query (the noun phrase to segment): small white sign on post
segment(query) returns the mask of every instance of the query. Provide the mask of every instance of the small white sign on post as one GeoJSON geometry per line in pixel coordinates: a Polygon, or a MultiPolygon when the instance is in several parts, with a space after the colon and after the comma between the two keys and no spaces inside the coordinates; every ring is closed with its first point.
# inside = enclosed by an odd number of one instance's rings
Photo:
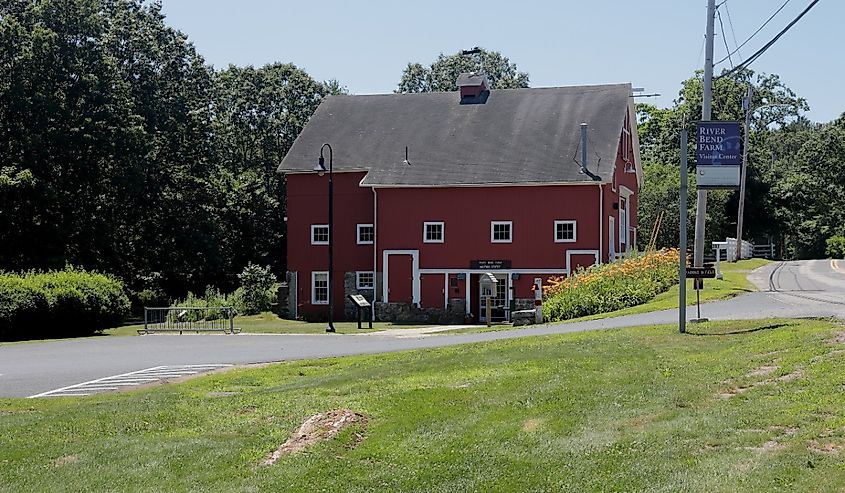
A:
{"type": "Polygon", "coordinates": [[[542,305],[542,278],[534,278],[534,288],[535,310],[535,323],[539,324],[543,322],[542,305]]]}

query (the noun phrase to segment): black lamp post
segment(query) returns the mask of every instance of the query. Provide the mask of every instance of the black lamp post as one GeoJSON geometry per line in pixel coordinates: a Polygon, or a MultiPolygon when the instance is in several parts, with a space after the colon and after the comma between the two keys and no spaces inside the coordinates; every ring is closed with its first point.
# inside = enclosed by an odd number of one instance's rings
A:
{"type": "Polygon", "coordinates": [[[323,150],[327,147],[329,151],[328,186],[328,226],[329,230],[328,247],[328,301],[329,307],[327,332],[336,332],[333,324],[333,241],[334,237],[333,232],[333,175],[332,171],[333,159],[333,150],[329,143],[325,143],[321,146],[318,164],[314,169],[321,176],[326,172],[325,161],[323,154],[323,150]]]}

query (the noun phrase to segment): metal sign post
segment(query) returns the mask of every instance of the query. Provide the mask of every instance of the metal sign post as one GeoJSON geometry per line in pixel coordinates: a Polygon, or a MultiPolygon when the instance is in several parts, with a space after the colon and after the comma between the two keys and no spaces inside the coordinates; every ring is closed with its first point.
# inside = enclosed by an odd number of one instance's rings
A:
{"type": "Polygon", "coordinates": [[[705,322],[709,319],[701,317],[700,304],[700,291],[704,286],[704,278],[716,278],[716,269],[710,264],[705,264],[705,267],[699,267],[687,268],[687,272],[688,276],[694,279],[694,287],[696,291],[697,317],[696,319],[692,319],[691,322],[705,322]]]}
{"type": "Polygon", "coordinates": [[[679,261],[679,329],[680,333],[686,333],[686,261],[687,239],[687,202],[688,192],[687,153],[688,155],[687,145],[688,133],[686,129],[681,132],[681,150],[679,212],[680,216],[679,261]]]}

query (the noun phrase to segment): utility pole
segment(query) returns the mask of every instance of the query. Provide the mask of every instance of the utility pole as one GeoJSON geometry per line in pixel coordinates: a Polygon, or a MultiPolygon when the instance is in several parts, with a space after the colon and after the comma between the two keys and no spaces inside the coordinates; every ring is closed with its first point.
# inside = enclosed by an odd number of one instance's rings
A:
{"type": "MultiPolygon", "coordinates": [[[[715,0],[708,0],[707,10],[705,62],[704,71],[702,113],[701,121],[711,121],[711,114],[714,44],[715,0]]],[[[694,267],[703,267],[705,232],[705,224],[707,204],[707,191],[699,189],[697,193],[697,205],[695,229],[694,260],[694,267]]]]}
{"type": "Polygon", "coordinates": [[[686,252],[687,248],[687,207],[688,185],[687,167],[688,153],[687,145],[688,139],[688,132],[685,127],[681,132],[680,183],[679,210],[679,302],[679,333],[686,333],[686,268],[687,256],[686,252]]]}
{"type": "Polygon", "coordinates": [[[746,173],[748,162],[748,153],[750,126],[750,119],[752,111],[752,104],[753,88],[749,81],[746,98],[743,102],[743,106],[746,112],[745,117],[743,152],[742,166],[740,182],[740,190],[738,212],[737,223],[736,244],[735,261],[741,260],[744,213],[745,203],[746,173]]]}

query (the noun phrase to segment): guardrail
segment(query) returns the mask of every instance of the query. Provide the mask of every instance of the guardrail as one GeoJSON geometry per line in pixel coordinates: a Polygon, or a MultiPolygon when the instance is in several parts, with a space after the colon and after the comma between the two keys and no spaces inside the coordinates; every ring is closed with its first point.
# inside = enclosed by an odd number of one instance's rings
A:
{"type": "Polygon", "coordinates": [[[138,330],[139,335],[150,334],[158,332],[177,332],[181,334],[185,332],[222,332],[226,334],[235,334],[240,333],[241,329],[234,326],[234,318],[237,312],[231,307],[218,306],[218,307],[144,307],[144,328],[138,330]]]}

